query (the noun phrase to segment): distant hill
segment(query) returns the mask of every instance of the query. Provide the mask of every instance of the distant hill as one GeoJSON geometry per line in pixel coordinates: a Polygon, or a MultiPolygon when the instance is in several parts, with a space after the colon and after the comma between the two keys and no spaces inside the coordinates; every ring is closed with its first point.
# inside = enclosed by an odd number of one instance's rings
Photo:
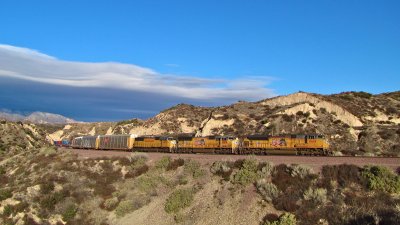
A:
{"type": "Polygon", "coordinates": [[[75,123],[78,122],[74,120],[63,116],[62,115],[44,112],[34,112],[27,116],[24,116],[19,114],[3,112],[0,112],[0,119],[2,119],[13,122],[21,121],[22,122],[28,122],[36,124],[62,124],[75,123]]]}

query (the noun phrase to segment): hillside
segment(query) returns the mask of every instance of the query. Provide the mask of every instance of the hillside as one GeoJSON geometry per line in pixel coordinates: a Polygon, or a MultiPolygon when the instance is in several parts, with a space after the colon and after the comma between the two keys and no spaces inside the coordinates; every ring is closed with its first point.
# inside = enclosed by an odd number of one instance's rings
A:
{"type": "Polygon", "coordinates": [[[72,119],[56,114],[44,112],[34,112],[28,115],[29,116],[24,116],[20,114],[3,112],[0,112],[0,119],[6,120],[12,122],[25,122],[37,124],[61,124],[76,123],[76,121],[72,119]]]}
{"type": "Polygon", "coordinates": [[[237,135],[241,136],[253,134],[319,133],[325,135],[334,151],[338,154],[377,155],[400,155],[400,92],[396,92],[374,95],[363,92],[348,92],[331,95],[325,95],[300,92],[289,95],[276,97],[255,102],[239,102],[231,105],[218,107],[200,107],[184,104],[180,104],[161,112],[154,117],[144,121],[136,119],[115,123],[75,124],[69,125],[53,133],[58,138],[70,138],[75,135],[92,134],[135,134],[140,135],[151,134],[156,135],[163,134],[194,133],[199,136],[214,135],[237,135]]]}
{"type": "Polygon", "coordinates": [[[12,155],[23,152],[49,145],[48,141],[46,141],[46,132],[42,129],[34,124],[25,123],[19,122],[9,122],[2,120],[0,123],[0,157],[3,157],[3,154],[12,155]]]}
{"type": "Polygon", "coordinates": [[[192,160],[165,157],[156,161],[149,160],[146,154],[133,154],[127,158],[80,159],[68,152],[58,152],[52,148],[40,148],[0,161],[0,224],[85,224],[89,225],[126,224],[183,224],[258,225],[285,224],[289,225],[328,224],[332,225],[349,224],[399,224],[400,218],[400,176],[383,167],[376,166],[361,168],[351,165],[324,166],[319,174],[303,165],[276,165],[250,157],[244,160],[221,161],[205,164],[192,160]]]}

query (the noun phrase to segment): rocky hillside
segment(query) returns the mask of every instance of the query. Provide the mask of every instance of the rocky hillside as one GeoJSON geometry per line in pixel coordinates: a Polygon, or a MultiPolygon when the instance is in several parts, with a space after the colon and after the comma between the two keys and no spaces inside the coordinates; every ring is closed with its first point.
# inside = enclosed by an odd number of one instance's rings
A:
{"type": "Polygon", "coordinates": [[[3,112],[0,112],[0,119],[1,119],[13,122],[28,122],[36,124],[61,124],[76,123],[76,121],[72,119],[56,114],[44,112],[34,112],[27,116],[24,116],[19,114],[3,112]]]}
{"type": "Polygon", "coordinates": [[[42,129],[38,127],[34,124],[24,124],[20,122],[15,123],[2,120],[0,123],[0,157],[3,157],[3,153],[7,152],[8,155],[13,155],[21,152],[28,151],[31,149],[38,148],[45,146],[49,144],[46,140],[46,132],[42,129]]]}
{"type": "Polygon", "coordinates": [[[135,134],[140,135],[151,134],[156,135],[163,134],[194,133],[199,136],[214,135],[237,135],[242,136],[252,134],[271,134],[316,133],[325,134],[333,150],[346,154],[369,155],[400,155],[400,92],[396,92],[374,95],[363,92],[348,92],[331,95],[324,95],[299,92],[294,94],[267,99],[256,102],[239,102],[231,105],[218,107],[200,107],[184,104],[180,104],[169,109],[163,111],[154,117],[144,121],[136,119],[114,123],[79,124],[66,126],[52,134],[62,138],[69,138],[77,134],[135,134]],[[81,131],[75,133],[76,129],[81,131]]]}

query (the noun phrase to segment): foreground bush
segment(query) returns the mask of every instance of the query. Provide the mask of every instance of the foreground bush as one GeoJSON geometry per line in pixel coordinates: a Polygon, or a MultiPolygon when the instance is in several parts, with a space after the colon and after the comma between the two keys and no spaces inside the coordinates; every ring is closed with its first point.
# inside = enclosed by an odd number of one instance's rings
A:
{"type": "Polygon", "coordinates": [[[368,166],[370,167],[365,167],[362,172],[362,176],[366,178],[367,182],[367,187],[371,190],[379,190],[390,193],[400,193],[400,179],[399,175],[394,174],[392,171],[385,167],[379,166],[368,166]]]}
{"type": "Polygon", "coordinates": [[[269,222],[264,223],[264,225],[296,225],[297,223],[297,219],[296,221],[295,215],[294,215],[290,213],[285,213],[281,215],[277,221],[269,222]]]}
{"type": "Polygon", "coordinates": [[[309,188],[306,192],[305,190],[304,196],[303,194],[304,199],[320,205],[326,203],[327,199],[327,190],[322,188],[318,188],[314,189],[313,188],[309,188]]]}
{"type": "Polygon", "coordinates": [[[10,190],[6,189],[1,189],[0,192],[0,201],[4,200],[8,198],[12,197],[12,192],[10,190]]]}
{"type": "Polygon", "coordinates": [[[231,173],[232,175],[232,171],[233,171],[228,162],[222,161],[215,161],[210,168],[211,173],[221,176],[224,180],[228,181],[230,178],[231,173]]]}
{"type": "Polygon", "coordinates": [[[290,175],[293,177],[297,176],[301,178],[305,178],[307,176],[311,174],[313,174],[313,170],[309,167],[304,165],[300,165],[294,164],[289,167],[290,175]]]}
{"type": "Polygon", "coordinates": [[[188,160],[190,161],[186,161],[184,165],[184,172],[189,175],[196,179],[197,178],[202,177],[205,173],[205,171],[201,168],[201,164],[199,162],[192,160],[188,160]]]}
{"type": "Polygon", "coordinates": [[[177,190],[170,194],[166,201],[165,206],[164,208],[167,213],[176,213],[180,210],[189,206],[190,206],[194,198],[194,190],[190,188],[191,189],[181,189],[177,190]]]}
{"type": "Polygon", "coordinates": [[[239,184],[245,186],[251,183],[254,183],[258,178],[259,177],[257,173],[258,164],[256,160],[254,159],[245,159],[239,171],[234,175],[233,180],[234,183],[239,184]]]}
{"type": "Polygon", "coordinates": [[[265,179],[264,179],[257,181],[256,186],[257,190],[263,198],[265,200],[268,202],[272,202],[273,200],[274,199],[279,196],[280,192],[278,188],[272,183],[267,182],[265,179]]]}
{"type": "Polygon", "coordinates": [[[72,220],[75,216],[78,210],[78,209],[75,205],[71,204],[72,205],[67,206],[66,210],[63,212],[62,216],[63,220],[67,222],[72,220]]]}
{"type": "Polygon", "coordinates": [[[103,204],[103,207],[107,210],[111,210],[116,209],[114,208],[118,205],[119,201],[117,197],[113,197],[113,198],[106,199],[103,204]]]}
{"type": "Polygon", "coordinates": [[[115,215],[116,213],[117,217],[121,217],[128,213],[132,212],[135,209],[132,201],[130,200],[125,200],[120,202],[115,210],[115,215]]]}

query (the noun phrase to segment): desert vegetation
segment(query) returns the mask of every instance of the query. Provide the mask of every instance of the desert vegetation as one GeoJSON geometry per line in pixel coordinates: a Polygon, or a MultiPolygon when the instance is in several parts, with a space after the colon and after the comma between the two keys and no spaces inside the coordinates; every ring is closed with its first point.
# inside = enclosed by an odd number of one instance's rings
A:
{"type": "Polygon", "coordinates": [[[61,153],[52,148],[41,148],[30,152],[21,157],[15,157],[1,165],[0,170],[1,181],[0,196],[1,224],[130,224],[141,216],[141,221],[154,222],[161,224],[198,224],[207,223],[236,224],[232,221],[244,219],[251,224],[396,224],[400,216],[399,208],[400,180],[399,175],[384,167],[373,165],[362,168],[351,165],[324,166],[319,173],[303,165],[274,165],[268,162],[259,161],[252,157],[235,161],[216,161],[211,164],[202,164],[197,161],[166,157],[154,162],[149,161],[146,154],[133,153],[130,157],[117,158],[79,159],[71,153],[61,153]],[[228,217],[231,211],[236,212],[230,223],[228,217]]]}

